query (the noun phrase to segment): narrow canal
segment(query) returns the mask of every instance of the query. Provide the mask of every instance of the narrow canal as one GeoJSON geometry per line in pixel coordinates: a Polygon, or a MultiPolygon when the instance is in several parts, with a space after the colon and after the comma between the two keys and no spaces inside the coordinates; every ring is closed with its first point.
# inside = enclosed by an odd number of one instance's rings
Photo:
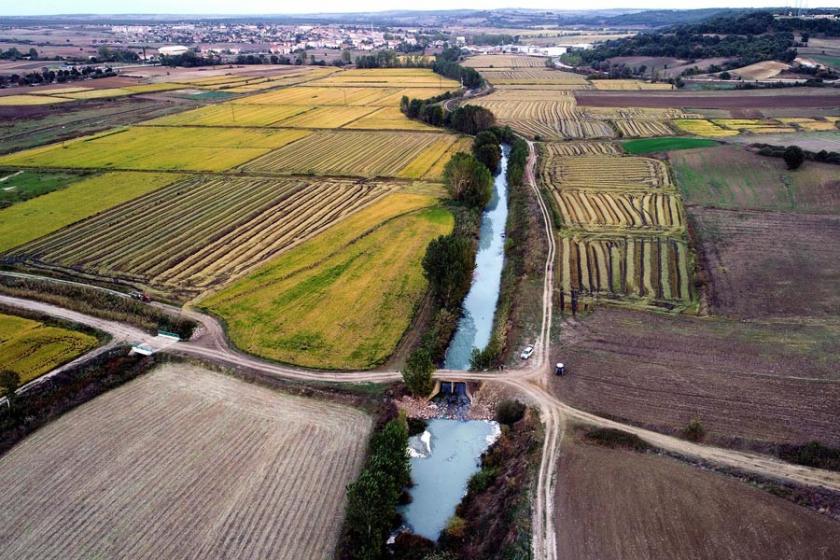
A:
{"type": "Polygon", "coordinates": [[[471,287],[463,303],[462,317],[445,356],[444,369],[467,370],[470,366],[470,360],[473,348],[484,349],[489,342],[499,295],[504,261],[505,231],[508,213],[508,188],[506,176],[509,148],[506,144],[502,149],[502,156],[499,173],[495,178],[492,198],[483,212],[479,236],[479,243],[476,259],[476,264],[471,287]]]}
{"type": "MultiPolygon", "coordinates": [[[[412,438],[410,444],[412,481],[416,484],[409,490],[413,501],[400,509],[406,524],[411,531],[433,541],[437,539],[465,494],[470,477],[479,470],[481,454],[498,438],[499,427],[496,422],[476,420],[467,421],[437,418],[430,421],[425,432],[412,438]]],[[[504,145],[499,174],[495,177],[493,194],[482,215],[475,269],[471,286],[463,304],[462,316],[446,354],[444,365],[446,369],[467,370],[470,366],[470,360],[473,348],[484,349],[489,342],[499,295],[504,257],[505,233],[508,211],[508,186],[506,181],[509,147],[504,145]]]]}

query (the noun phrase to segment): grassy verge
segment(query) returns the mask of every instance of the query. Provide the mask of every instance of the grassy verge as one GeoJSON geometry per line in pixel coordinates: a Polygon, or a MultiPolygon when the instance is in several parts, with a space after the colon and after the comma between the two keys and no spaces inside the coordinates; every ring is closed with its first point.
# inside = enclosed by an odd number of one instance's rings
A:
{"type": "Polygon", "coordinates": [[[108,320],[129,323],[151,332],[155,332],[159,329],[177,333],[183,338],[189,338],[196,326],[194,322],[183,317],[171,315],[163,310],[126,297],[118,296],[96,288],[53,282],[46,280],[0,276],[0,293],[10,296],[40,301],[108,320]]]}

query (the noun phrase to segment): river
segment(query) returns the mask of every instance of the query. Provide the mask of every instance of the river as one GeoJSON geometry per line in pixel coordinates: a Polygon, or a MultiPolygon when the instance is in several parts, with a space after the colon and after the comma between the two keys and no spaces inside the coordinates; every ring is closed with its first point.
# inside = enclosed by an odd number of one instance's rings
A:
{"type": "Polygon", "coordinates": [[[484,349],[489,342],[501,285],[501,278],[504,261],[505,231],[508,213],[508,188],[506,176],[509,150],[509,146],[504,146],[499,173],[494,179],[493,195],[482,215],[475,269],[471,286],[462,306],[462,315],[445,357],[444,364],[445,369],[466,370],[470,369],[470,360],[473,348],[484,349]]]}

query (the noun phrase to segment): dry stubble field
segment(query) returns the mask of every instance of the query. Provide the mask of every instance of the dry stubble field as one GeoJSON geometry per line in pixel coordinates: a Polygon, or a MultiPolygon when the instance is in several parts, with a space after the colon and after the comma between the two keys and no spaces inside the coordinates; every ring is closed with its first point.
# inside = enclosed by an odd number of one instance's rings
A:
{"type": "Polygon", "coordinates": [[[0,537],[0,556],[19,559],[118,558],[259,558],[323,560],[332,559],[343,515],[345,486],[355,477],[363,459],[372,420],[362,412],[343,406],[285,395],[194,366],[167,364],[74,410],[33,434],[0,459],[0,483],[5,490],[0,537]]]}

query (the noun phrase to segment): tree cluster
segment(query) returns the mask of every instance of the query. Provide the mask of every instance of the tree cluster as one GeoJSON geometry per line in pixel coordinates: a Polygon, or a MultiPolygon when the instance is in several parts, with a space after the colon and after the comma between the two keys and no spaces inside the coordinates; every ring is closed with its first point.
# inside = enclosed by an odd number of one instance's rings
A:
{"type": "Polygon", "coordinates": [[[431,66],[431,62],[426,58],[422,56],[410,56],[398,55],[396,51],[392,50],[381,50],[374,54],[358,56],[355,60],[355,64],[357,68],[427,68],[431,66]]]}
{"type": "Polygon", "coordinates": [[[448,189],[450,195],[454,200],[462,202],[468,207],[479,211],[487,205],[492,195],[493,179],[489,169],[472,155],[462,152],[454,154],[444,169],[444,182],[448,189]]]}
{"type": "Polygon", "coordinates": [[[76,67],[70,69],[48,70],[44,70],[40,72],[32,72],[25,74],[0,75],[0,87],[14,86],[41,85],[56,83],[63,83],[91,78],[94,79],[115,76],[115,72],[109,67],[104,69],[90,66],[85,66],[80,69],[76,67]]]}
{"type": "Polygon", "coordinates": [[[457,47],[451,47],[444,50],[436,59],[431,67],[433,71],[445,77],[458,81],[465,87],[469,89],[475,89],[484,86],[484,81],[479,72],[472,68],[464,67],[459,64],[461,57],[461,50],[457,47]]]}
{"type": "Polygon", "coordinates": [[[31,60],[37,60],[39,57],[38,51],[34,48],[30,48],[27,54],[25,54],[19,50],[15,46],[5,50],[0,49],[0,60],[19,60],[28,55],[31,60]]]}
{"type": "Polygon", "coordinates": [[[797,146],[780,146],[765,144],[753,144],[753,147],[759,148],[757,153],[764,156],[784,158],[787,164],[789,169],[795,169],[801,166],[804,160],[840,165],[840,152],[823,150],[816,152],[804,150],[797,146]]]}
{"type": "Polygon", "coordinates": [[[410,467],[407,452],[408,430],[404,416],[390,421],[373,435],[366,464],[358,478],[347,487],[346,530],[344,557],[354,560],[375,560],[387,557],[386,541],[390,533],[399,523],[399,515],[396,509],[404,488],[410,484],[410,467]]]}
{"type": "Polygon", "coordinates": [[[122,62],[126,63],[137,62],[140,57],[136,52],[128,49],[116,49],[105,46],[100,46],[98,49],[98,53],[97,60],[100,62],[122,62]]]}

